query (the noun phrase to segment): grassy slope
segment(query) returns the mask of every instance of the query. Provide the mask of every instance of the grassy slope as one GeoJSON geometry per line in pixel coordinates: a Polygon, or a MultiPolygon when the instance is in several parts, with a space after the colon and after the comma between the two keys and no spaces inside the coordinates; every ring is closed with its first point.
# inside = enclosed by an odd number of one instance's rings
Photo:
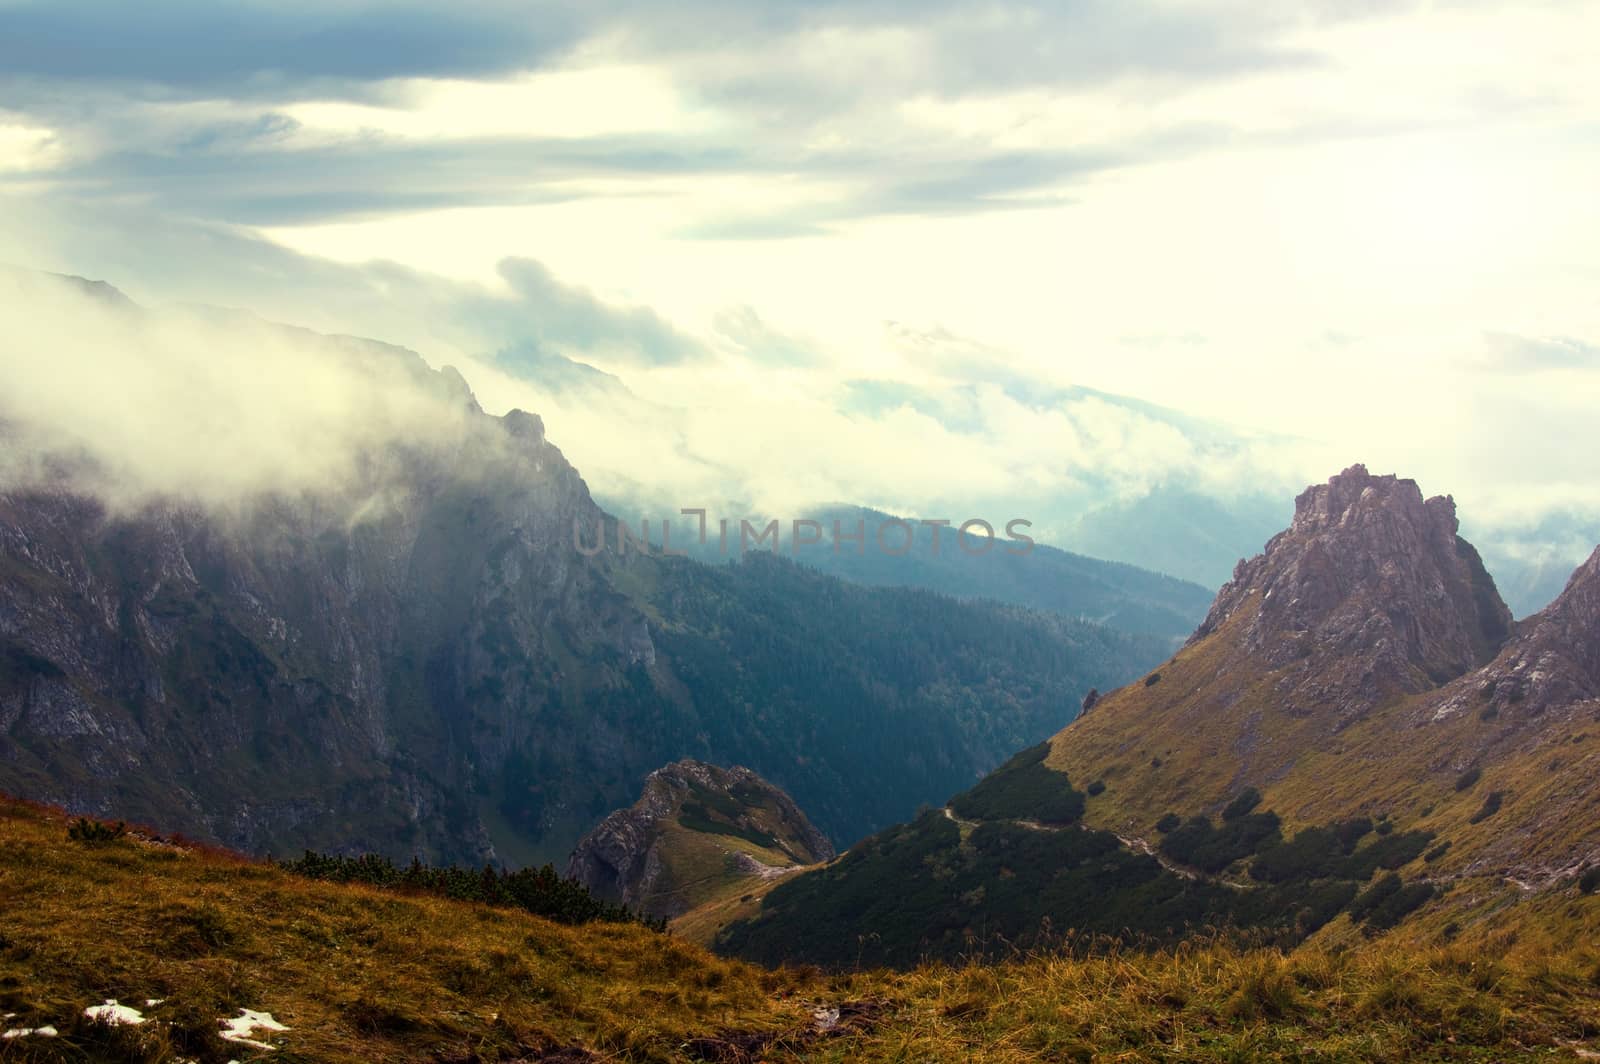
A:
{"type": "MultiPolygon", "coordinates": [[[[19,1014],[8,1026],[54,1023],[65,1032],[80,1009],[110,997],[129,1003],[165,998],[148,1016],[203,1021],[245,1008],[269,1011],[293,1030],[273,1040],[290,1050],[273,1059],[338,1062],[429,1059],[431,1050],[471,1051],[580,1044],[648,1059],[669,1056],[687,1037],[726,1025],[769,1028],[799,1022],[798,1008],[773,1003],[772,992],[784,981],[716,958],[672,938],[632,926],[599,925],[571,928],[512,911],[298,879],[263,863],[127,840],[93,845],[67,841],[65,819],[13,805],[0,818],[0,1012],[19,1014]]],[[[65,1037],[52,1044],[35,1038],[0,1048],[0,1060],[66,1047],[65,1037]]],[[[168,1059],[155,1044],[147,1059],[168,1059]]]]}
{"type": "MultiPolygon", "coordinates": [[[[695,1060],[694,1036],[804,1029],[809,1002],[881,1002],[878,1020],[803,1048],[804,1059],[822,1061],[1238,1060],[1575,1059],[1574,1042],[1600,1034],[1600,900],[1566,895],[1487,915],[1448,945],[1419,927],[1370,943],[1360,938],[1285,955],[1198,943],[1175,952],[1035,956],[993,966],[929,967],[907,974],[860,973],[828,979],[803,972],[768,973],[631,926],[564,927],[514,912],[295,879],[269,866],[197,850],[182,851],[129,839],[93,845],[67,841],[63,816],[7,803],[0,812],[0,1011],[19,1013],[10,1024],[56,1023],[64,1037],[0,1042],[0,1059],[174,1059],[173,1042],[203,1061],[245,1055],[204,1039],[212,1018],[243,1007],[268,1010],[293,1030],[273,1036],[279,1061],[379,1061],[537,1058],[555,1047],[580,1045],[620,1060],[695,1060]],[[84,1005],[104,999],[166,998],[143,1028],[112,1034],[73,1021],[84,1005]]],[[[760,1059],[797,1059],[799,1053],[771,1044],[760,1059]]]]}
{"type": "Polygon", "coordinates": [[[760,878],[742,870],[735,862],[734,853],[743,853],[768,866],[782,868],[797,867],[796,861],[781,849],[762,846],[746,838],[694,830],[674,822],[664,827],[660,850],[666,870],[664,893],[669,893],[693,908],[752,891],[764,883],[760,878]]]}
{"type": "Polygon", "coordinates": [[[1049,764],[1080,781],[1104,779],[1106,791],[1088,802],[1085,822],[1154,841],[1153,823],[1165,812],[1215,811],[1247,784],[1256,785],[1288,830],[1357,815],[1391,815],[1398,830],[1427,829],[1452,847],[1428,872],[1438,878],[1512,871],[1504,854],[1514,841],[1518,866],[1532,864],[1573,871],[1600,855],[1600,733],[1596,707],[1580,706],[1535,722],[1483,718],[1474,709],[1419,728],[1437,696],[1428,693],[1381,707],[1342,731],[1331,735],[1316,714],[1296,714],[1274,696],[1275,674],[1240,689],[1230,650],[1233,626],[1248,623],[1244,609],[1222,629],[1161,666],[1158,684],[1134,683],[1114,693],[1053,739],[1049,764]],[[1505,795],[1499,813],[1476,824],[1470,823],[1490,792],[1505,795]],[[1481,777],[1468,788],[1455,789],[1465,769],[1481,763],[1481,777]]]}

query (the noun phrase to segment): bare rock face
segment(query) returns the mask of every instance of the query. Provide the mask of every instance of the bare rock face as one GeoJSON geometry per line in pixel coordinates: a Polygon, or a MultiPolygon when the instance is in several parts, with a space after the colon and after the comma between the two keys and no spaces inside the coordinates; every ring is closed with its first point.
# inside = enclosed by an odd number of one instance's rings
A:
{"type": "Polygon", "coordinates": [[[1443,496],[1424,499],[1414,480],[1372,475],[1363,465],[1356,465],[1299,495],[1292,526],[1271,540],[1262,555],[1240,563],[1190,644],[1210,636],[1242,613],[1250,620],[1239,636],[1243,649],[1267,670],[1293,666],[1306,682],[1294,685],[1293,696],[1302,707],[1333,703],[1345,714],[1359,712],[1394,694],[1424,692],[1491,661],[1511,632],[1512,617],[1473,547],[1460,537],[1453,499],[1443,496]]]}
{"type": "Polygon", "coordinates": [[[571,856],[567,872],[601,898],[616,901],[654,916],[675,917],[703,899],[710,884],[704,881],[704,860],[691,871],[693,851],[711,848],[727,859],[715,861],[711,877],[735,881],[831,860],[835,849],[786,793],[745,767],[723,768],[687,758],[652,772],[646,779],[640,799],[633,806],[612,813],[581,840],[571,856]],[[775,864],[749,853],[751,846],[775,864]]]}
{"type": "Polygon", "coordinates": [[[1562,594],[1544,610],[1521,623],[1517,636],[1491,664],[1453,687],[1433,714],[1442,719],[1471,707],[1491,716],[1538,717],[1552,709],[1600,699],[1600,547],[1574,572],[1562,594]]]}

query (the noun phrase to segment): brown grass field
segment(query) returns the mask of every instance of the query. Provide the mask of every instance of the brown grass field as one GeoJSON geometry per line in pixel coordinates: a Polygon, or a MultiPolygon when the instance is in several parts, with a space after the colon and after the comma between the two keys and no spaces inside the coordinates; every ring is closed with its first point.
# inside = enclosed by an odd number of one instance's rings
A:
{"type": "Polygon", "coordinates": [[[991,965],[929,966],[907,973],[761,970],[635,925],[562,926],[517,911],[299,879],[271,865],[200,847],[126,837],[105,843],[69,840],[65,814],[0,799],[0,1013],[8,1030],[53,1025],[60,1034],[0,1039],[0,1061],[619,1061],[1221,1061],[1574,1060],[1600,1052],[1600,901],[1569,890],[1511,904],[1491,891],[1447,928],[1420,923],[1369,941],[1341,919],[1292,954],[1205,941],[1162,952],[1085,941],[991,965]],[[222,1042],[218,1020],[243,1008],[269,1012],[290,1030],[266,1035],[271,1052],[222,1042]],[[144,1024],[112,1028],[83,1018],[83,1009],[110,998],[141,1008],[144,1024]],[[840,1020],[827,1031],[813,1013],[838,1008],[840,1020]]]}

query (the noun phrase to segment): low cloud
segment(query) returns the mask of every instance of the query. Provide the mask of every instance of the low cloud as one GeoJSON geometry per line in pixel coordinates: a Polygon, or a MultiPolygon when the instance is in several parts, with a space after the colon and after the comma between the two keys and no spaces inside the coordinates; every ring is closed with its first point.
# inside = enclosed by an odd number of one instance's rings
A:
{"type": "Polygon", "coordinates": [[[7,325],[0,335],[0,422],[6,443],[0,450],[0,489],[69,485],[119,505],[134,505],[157,496],[227,507],[263,494],[347,496],[383,480],[375,474],[393,448],[429,449],[458,438],[469,410],[466,387],[451,373],[435,373],[413,353],[366,341],[332,338],[275,325],[243,313],[200,310],[147,311],[107,287],[21,270],[0,270],[0,304],[7,325]]]}

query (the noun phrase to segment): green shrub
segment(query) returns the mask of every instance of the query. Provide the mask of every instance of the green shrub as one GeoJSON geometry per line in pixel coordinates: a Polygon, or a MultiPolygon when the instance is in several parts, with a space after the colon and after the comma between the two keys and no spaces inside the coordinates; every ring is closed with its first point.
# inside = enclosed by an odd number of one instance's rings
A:
{"type": "Polygon", "coordinates": [[[1168,812],[1161,817],[1155,824],[1155,830],[1163,834],[1169,833],[1181,825],[1183,819],[1175,812],[1168,812]]]}
{"type": "Polygon", "coordinates": [[[1451,842],[1447,840],[1427,851],[1424,855],[1424,862],[1430,864],[1434,863],[1441,859],[1449,850],[1451,846],[1451,842]]]}
{"type": "Polygon", "coordinates": [[[1473,765],[1463,772],[1456,780],[1453,788],[1458,792],[1464,791],[1472,787],[1481,778],[1481,768],[1473,765]]]}
{"type": "Polygon", "coordinates": [[[1585,894],[1595,893],[1600,887],[1600,865],[1592,865],[1579,878],[1578,885],[1581,892],[1585,894]]]}
{"type": "Polygon", "coordinates": [[[285,870],[308,878],[336,882],[358,882],[389,889],[406,890],[503,907],[518,908],[560,923],[581,924],[592,922],[637,922],[660,932],[665,930],[665,921],[637,914],[627,908],[596,900],[581,883],[559,876],[551,865],[504,872],[486,864],[481,870],[426,865],[415,859],[403,870],[384,857],[371,854],[354,857],[322,854],[307,850],[301,858],[280,863],[285,870]]]}
{"type": "Polygon", "coordinates": [[[1262,799],[1260,792],[1254,787],[1248,787],[1233,799],[1223,810],[1222,817],[1224,821],[1232,821],[1251,813],[1260,803],[1262,799]]]}
{"type": "Polygon", "coordinates": [[[68,827],[68,840],[90,843],[97,843],[114,841],[124,836],[126,832],[126,824],[121,821],[112,824],[91,820],[85,817],[80,817],[68,827]]]}
{"type": "Polygon", "coordinates": [[[1150,687],[1155,685],[1161,681],[1161,673],[1158,671],[1149,675],[1144,682],[1146,687],[1150,687]]]}
{"type": "Polygon", "coordinates": [[[1103,780],[1095,780],[1088,785],[1085,792],[1090,796],[1097,796],[1105,791],[1106,785],[1103,780]]]}
{"type": "Polygon", "coordinates": [[[1081,818],[1085,804],[1084,793],[1073,789],[1067,776],[1043,764],[1051,747],[1047,741],[1018,754],[973,787],[949,801],[950,808],[964,818],[984,820],[1029,819],[1052,824],[1074,823],[1081,818]]]}
{"type": "Polygon", "coordinates": [[[1503,802],[1503,792],[1496,791],[1490,793],[1485,799],[1483,805],[1469,819],[1469,823],[1476,824],[1488,819],[1498,812],[1503,802]]]}
{"type": "Polygon", "coordinates": [[[1369,910],[1365,918],[1368,928],[1375,930],[1386,930],[1395,926],[1407,915],[1423,905],[1435,895],[1436,889],[1431,883],[1419,882],[1401,886],[1398,890],[1390,892],[1369,910]]]}
{"type": "Polygon", "coordinates": [[[1236,861],[1278,844],[1281,840],[1279,833],[1279,819],[1275,813],[1267,812],[1260,814],[1246,814],[1216,827],[1205,817],[1193,817],[1166,835],[1159,847],[1162,853],[1174,860],[1210,874],[1220,872],[1236,861]]]}
{"type": "Polygon", "coordinates": [[[1402,888],[1403,884],[1399,874],[1391,873],[1380,878],[1351,902],[1348,910],[1352,920],[1364,920],[1370,913],[1391,896],[1398,893],[1402,888]]]}

